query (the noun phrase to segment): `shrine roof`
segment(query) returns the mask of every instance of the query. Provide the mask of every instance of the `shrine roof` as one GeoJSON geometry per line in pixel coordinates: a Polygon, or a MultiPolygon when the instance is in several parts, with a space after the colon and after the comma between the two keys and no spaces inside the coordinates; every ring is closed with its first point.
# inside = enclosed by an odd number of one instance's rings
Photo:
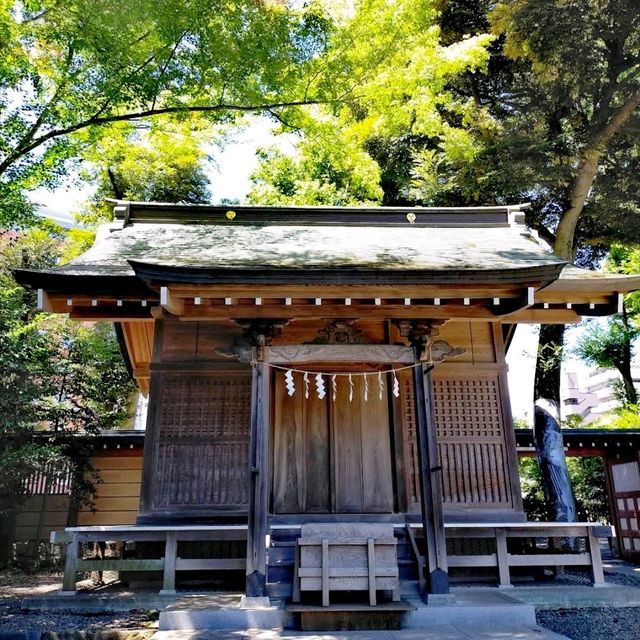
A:
{"type": "Polygon", "coordinates": [[[286,208],[185,206],[142,203],[116,203],[116,223],[102,227],[92,248],[68,264],[48,270],[51,275],[82,277],[129,277],[150,268],[227,271],[291,271],[346,270],[400,272],[428,272],[442,275],[535,270],[544,279],[556,279],[565,263],[557,257],[524,226],[523,206],[463,208],[335,208],[330,207],[286,208]]]}

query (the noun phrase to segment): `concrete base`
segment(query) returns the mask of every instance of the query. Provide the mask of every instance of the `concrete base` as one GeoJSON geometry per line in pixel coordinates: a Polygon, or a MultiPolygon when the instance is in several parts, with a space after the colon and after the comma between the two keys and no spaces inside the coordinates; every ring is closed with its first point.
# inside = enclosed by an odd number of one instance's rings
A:
{"type": "Polygon", "coordinates": [[[605,588],[595,588],[591,586],[559,586],[549,585],[534,587],[517,587],[509,596],[523,603],[530,604],[538,608],[547,609],[590,607],[633,607],[640,606],[640,588],[610,584],[605,588]]]}
{"type": "MultiPolygon", "coordinates": [[[[434,626],[453,625],[515,625],[532,626],[536,624],[534,606],[520,602],[496,590],[464,589],[446,598],[438,598],[426,605],[418,599],[411,601],[414,609],[401,613],[401,629],[428,629],[434,626]]],[[[159,630],[182,630],[281,629],[291,628],[294,618],[278,606],[266,606],[264,601],[253,603],[248,599],[236,596],[236,600],[214,595],[183,597],[160,611],[159,630]],[[249,603],[257,606],[248,609],[249,603]]]]}
{"type": "Polygon", "coordinates": [[[266,629],[282,629],[285,625],[285,613],[282,608],[269,605],[268,598],[248,598],[238,595],[208,595],[183,597],[166,607],[159,614],[159,630],[179,630],[232,629],[241,630],[249,628],[266,629]]]}
{"type": "Polygon", "coordinates": [[[534,605],[522,603],[496,590],[462,589],[453,589],[452,594],[456,600],[452,603],[431,603],[426,605],[420,601],[412,601],[416,606],[415,610],[408,612],[404,615],[402,625],[403,629],[428,629],[434,626],[459,625],[478,626],[494,625],[499,626],[511,626],[515,625],[532,626],[536,624],[534,605]]]}

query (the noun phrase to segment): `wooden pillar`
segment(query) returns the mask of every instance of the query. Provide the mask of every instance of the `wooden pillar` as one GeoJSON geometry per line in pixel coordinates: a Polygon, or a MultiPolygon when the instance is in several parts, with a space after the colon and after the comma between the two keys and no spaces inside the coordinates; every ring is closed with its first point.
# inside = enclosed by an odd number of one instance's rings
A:
{"type": "Polygon", "coordinates": [[[429,594],[449,594],[449,582],[442,502],[442,488],[441,467],[439,466],[431,373],[434,365],[421,362],[422,347],[415,346],[415,361],[417,365],[414,369],[414,389],[416,410],[418,457],[420,477],[422,521],[426,546],[425,571],[427,593],[420,595],[426,603],[429,594]]]}
{"type": "Polygon", "coordinates": [[[258,338],[258,346],[253,348],[252,369],[252,386],[249,469],[250,477],[248,516],[246,581],[246,595],[250,597],[266,597],[266,546],[268,499],[268,448],[269,426],[269,398],[270,392],[268,358],[268,349],[265,345],[265,336],[261,334],[258,338]]]}
{"type": "Polygon", "coordinates": [[[76,590],[77,568],[77,563],[80,556],[80,545],[77,533],[72,533],[69,541],[67,545],[65,562],[63,583],[61,595],[74,595],[78,592],[76,590]]]}

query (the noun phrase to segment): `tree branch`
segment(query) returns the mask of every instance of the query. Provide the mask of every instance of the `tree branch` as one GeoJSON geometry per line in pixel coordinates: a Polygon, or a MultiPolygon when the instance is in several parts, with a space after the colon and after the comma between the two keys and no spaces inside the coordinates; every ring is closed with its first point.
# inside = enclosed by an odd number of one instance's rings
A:
{"type": "Polygon", "coordinates": [[[190,105],[149,109],[128,113],[97,117],[95,116],[69,126],[52,130],[45,134],[36,138],[26,145],[15,149],[12,153],[8,154],[0,164],[0,176],[6,172],[11,165],[21,158],[50,140],[61,137],[92,126],[99,126],[116,122],[136,120],[161,115],[180,113],[211,113],[225,111],[249,113],[264,111],[281,108],[319,104],[329,104],[329,100],[299,100],[253,105],[219,104],[215,105],[190,105]]]}
{"type": "Polygon", "coordinates": [[[591,137],[591,141],[583,151],[581,160],[568,192],[568,205],[560,220],[556,234],[556,241],[553,249],[559,257],[569,260],[573,259],[573,248],[575,231],[578,220],[595,179],[600,162],[610,141],[621,129],[640,105],[640,88],[628,97],[624,104],[615,109],[605,125],[594,132],[591,137]]]}
{"type": "Polygon", "coordinates": [[[157,100],[160,90],[160,86],[163,78],[169,65],[175,54],[180,44],[187,34],[187,31],[183,31],[182,33],[175,43],[161,68],[159,76],[156,84],[155,95],[152,102],[151,109],[155,108],[157,100]]]}

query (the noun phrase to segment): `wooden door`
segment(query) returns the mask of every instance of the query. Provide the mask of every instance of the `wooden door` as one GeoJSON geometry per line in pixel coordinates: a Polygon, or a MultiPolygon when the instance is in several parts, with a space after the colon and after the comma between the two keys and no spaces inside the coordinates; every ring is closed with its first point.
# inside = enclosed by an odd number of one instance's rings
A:
{"type": "Polygon", "coordinates": [[[273,509],[275,513],[388,513],[393,511],[393,492],[388,404],[386,392],[380,397],[378,391],[371,388],[365,402],[363,377],[354,376],[354,393],[351,402],[345,389],[334,402],[329,395],[320,401],[312,391],[307,399],[301,389],[291,398],[286,393],[282,372],[276,372],[275,383],[273,485],[273,509]]]}
{"type": "Polygon", "coordinates": [[[330,511],[330,479],[329,414],[327,401],[318,399],[316,394],[310,394],[306,400],[303,392],[299,391],[293,396],[288,396],[285,389],[283,372],[276,372],[275,381],[274,442],[273,475],[273,504],[275,513],[325,513],[330,511]]]}

